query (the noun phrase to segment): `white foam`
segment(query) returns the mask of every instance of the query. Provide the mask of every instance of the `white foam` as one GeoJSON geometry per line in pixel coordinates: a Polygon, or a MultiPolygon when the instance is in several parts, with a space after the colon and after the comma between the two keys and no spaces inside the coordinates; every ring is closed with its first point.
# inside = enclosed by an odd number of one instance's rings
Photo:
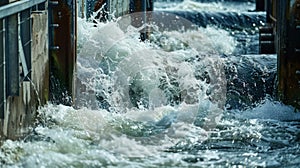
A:
{"type": "Polygon", "coordinates": [[[211,11],[215,12],[220,11],[241,12],[245,12],[249,10],[254,10],[255,8],[255,3],[245,2],[234,3],[226,2],[197,2],[194,0],[184,0],[183,2],[169,3],[164,2],[158,3],[155,4],[156,10],[168,10],[172,11],[176,10],[183,11],[207,11],[211,12],[211,11]]]}
{"type": "Polygon", "coordinates": [[[270,119],[274,120],[285,121],[300,120],[300,114],[298,110],[294,110],[296,109],[291,106],[288,106],[283,104],[279,102],[273,101],[275,100],[266,99],[265,102],[262,103],[258,105],[258,106],[251,109],[249,109],[245,111],[242,111],[236,115],[240,118],[257,119],[270,119]]]}

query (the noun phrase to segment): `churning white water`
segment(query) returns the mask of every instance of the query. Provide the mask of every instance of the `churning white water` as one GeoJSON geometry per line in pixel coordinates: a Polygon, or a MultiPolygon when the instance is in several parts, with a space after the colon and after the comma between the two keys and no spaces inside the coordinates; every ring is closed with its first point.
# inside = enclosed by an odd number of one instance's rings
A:
{"type": "Polygon", "coordinates": [[[211,26],[204,28],[199,28],[171,30],[162,30],[160,26],[152,26],[152,33],[149,41],[141,42],[139,38],[141,29],[130,26],[128,18],[124,17],[112,22],[94,24],[78,18],[78,30],[77,97],[75,101],[75,107],[69,107],[62,105],[49,104],[39,109],[39,120],[32,133],[23,140],[17,141],[5,140],[0,149],[0,167],[167,167],[297,167],[300,161],[299,137],[300,115],[291,107],[282,104],[273,100],[269,94],[256,98],[259,90],[267,93],[268,88],[265,84],[272,75],[276,66],[276,56],[242,56],[237,54],[238,41],[233,35],[233,30],[227,30],[211,26]],[[253,88],[254,84],[265,88],[253,88]],[[253,78],[258,76],[262,78],[253,78]]]}
{"type": "Polygon", "coordinates": [[[252,2],[254,1],[248,0],[233,1],[219,0],[178,0],[170,1],[166,4],[166,0],[156,0],[158,1],[154,4],[157,10],[168,10],[172,11],[176,10],[189,11],[203,11],[218,12],[222,11],[227,12],[245,12],[253,10],[255,10],[255,3],[252,2]]]}

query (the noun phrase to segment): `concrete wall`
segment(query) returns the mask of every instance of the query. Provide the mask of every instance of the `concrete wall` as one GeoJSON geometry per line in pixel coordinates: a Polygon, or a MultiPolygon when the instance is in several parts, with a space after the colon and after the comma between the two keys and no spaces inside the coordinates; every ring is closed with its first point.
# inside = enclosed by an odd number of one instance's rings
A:
{"type": "Polygon", "coordinates": [[[25,81],[20,84],[20,96],[9,96],[6,101],[6,108],[4,116],[4,120],[0,120],[0,133],[1,139],[9,138],[10,139],[17,139],[30,131],[30,127],[34,122],[37,114],[37,110],[39,105],[45,104],[48,99],[49,77],[49,70],[48,47],[48,21],[46,12],[41,12],[32,14],[33,21],[32,28],[32,68],[31,81],[25,81]]]}

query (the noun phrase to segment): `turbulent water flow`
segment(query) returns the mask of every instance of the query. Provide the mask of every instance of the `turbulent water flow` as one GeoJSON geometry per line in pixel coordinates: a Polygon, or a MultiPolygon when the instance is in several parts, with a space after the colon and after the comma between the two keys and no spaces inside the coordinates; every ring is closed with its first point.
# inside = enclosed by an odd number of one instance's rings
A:
{"type": "MultiPolygon", "coordinates": [[[[203,27],[196,27],[190,22],[177,16],[157,14],[156,23],[139,28],[130,26],[130,19],[126,16],[109,23],[91,23],[78,18],[78,33],[77,96],[74,107],[49,104],[39,109],[39,119],[29,135],[19,141],[4,140],[0,149],[0,167],[176,167],[298,167],[300,160],[300,114],[293,108],[275,101],[274,92],[276,77],[276,55],[257,55],[257,43],[252,43],[257,30],[256,26],[246,30],[233,30],[210,25],[203,27]],[[151,29],[151,35],[147,41],[141,43],[140,32],[151,29]],[[171,19],[176,22],[164,22],[171,19]],[[171,25],[164,25],[160,23],[166,23],[171,25]]],[[[184,3],[191,3],[201,6],[199,2],[184,1],[184,3]]]]}

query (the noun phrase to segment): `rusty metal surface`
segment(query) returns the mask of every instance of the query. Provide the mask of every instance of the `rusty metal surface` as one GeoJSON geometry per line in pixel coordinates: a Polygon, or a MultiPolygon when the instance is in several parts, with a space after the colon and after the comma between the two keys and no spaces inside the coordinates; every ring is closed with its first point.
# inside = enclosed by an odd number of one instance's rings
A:
{"type": "Polygon", "coordinates": [[[68,105],[72,104],[73,91],[74,77],[74,73],[76,65],[76,7],[76,0],[58,0],[58,4],[54,3],[49,6],[50,21],[49,22],[49,41],[50,49],[49,53],[50,57],[50,70],[51,74],[50,81],[50,98],[53,102],[58,103],[62,103],[68,105]]]}

